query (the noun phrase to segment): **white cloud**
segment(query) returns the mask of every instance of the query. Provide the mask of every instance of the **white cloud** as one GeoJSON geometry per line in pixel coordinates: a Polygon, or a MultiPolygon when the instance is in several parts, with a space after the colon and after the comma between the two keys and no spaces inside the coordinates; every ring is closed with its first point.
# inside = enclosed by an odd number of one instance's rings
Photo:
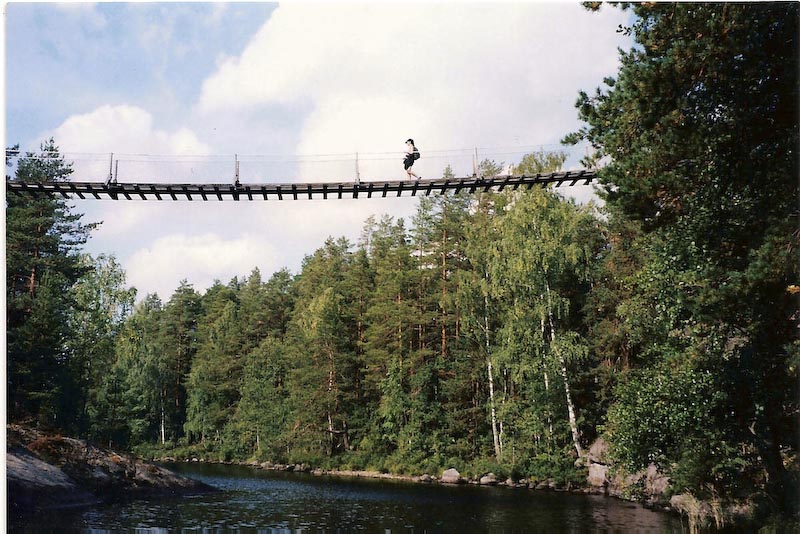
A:
{"type": "Polygon", "coordinates": [[[249,234],[228,241],[213,233],[190,236],[182,234],[173,234],[158,238],[150,246],[137,251],[125,261],[128,283],[139,289],[139,299],[148,293],[157,292],[163,300],[167,300],[178,286],[181,280],[187,277],[199,292],[210,286],[216,278],[225,283],[235,276],[248,275],[252,268],[257,267],[267,276],[282,266],[275,260],[276,256],[273,246],[262,237],[249,234]]]}
{"type": "Polygon", "coordinates": [[[152,115],[144,109],[129,105],[104,105],[88,113],[71,116],[47,136],[52,136],[56,138],[63,152],[100,152],[170,154],[208,154],[211,149],[199,140],[195,134],[186,128],[180,128],[172,133],[154,128],[152,115]]]}
{"type": "Polygon", "coordinates": [[[317,4],[295,3],[280,5],[239,57],[227,59],[204,83],[197,109],[203,113],[252,109],[278,103],[310,101],[314,109],[305,122],[298,153],[311,153],[395,150],[410,135],[429,148],[502,146],[520,137],[528,142],[551,143],[578,125],[573,104],[579,88],[592,86],[616,69],[616,47],[623,39],[613,31],[626,16],[615,9],[590,14],[577,4],[442,4],[317,4]]]}

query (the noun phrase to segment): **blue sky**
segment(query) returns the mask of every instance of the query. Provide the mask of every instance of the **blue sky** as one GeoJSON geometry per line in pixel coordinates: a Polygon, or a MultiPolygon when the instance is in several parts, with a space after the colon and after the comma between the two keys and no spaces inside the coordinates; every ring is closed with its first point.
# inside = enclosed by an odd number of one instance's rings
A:
{"type": "MultiPolygon", "coordinates": [[[[403,141],[414,136],[424,156],[415,167],[424,177],[437,177],[448,164],[459,174],[471,173],[472,147],[479,147],[480,157],[508,165],[535,148],[558,148],[559,139],[580,126],[574,105],[579,89],[591,91],[618,68],[617,47],[629,48],[630,40],[615,31],[628,15],[608,6],[591,14],[575,3],[405,3],[366,4],[304,3],[275,4],[115,3],[83,4],[6,3],[6,142],[31,149],[52,135],[74,167],[76,180],[104,180],[111,152],[119,162],[120,181],[224,182],[232,179],[235,153],[241,161],[242,182],[352,181],[357,151],[362,179],[401,179],[403,141]]],[[[113,253],[142,297],[154,291],[166,300],[184,277],[202,292],[217,278],[225,282],[258,266],[265,276],[285,266],[297,273],[304,255],[318,248],[327,236],[344,236],[356,242],[366,216],[387,214],[409,218],[416,208],[415,198],[346,201],[178,203],[74,201],[86,221],[103,221],[86,248],[91,254],[113,253]]],[[[591,188],[569,190],[583,201],[591,196],[591,188]]],[[[576,164],[580,151],[572,153],[571,164],[576,164]]]]}
{"type": "Polygon", "coordinates": [[[99,103],[135,105],[158,113],[164,127],[179,124],[199,95],[201,82],[215,70],[215,64],[220,58],[239,54],[255,32],[268,18],[277,4],[114,3],[84,4],[10,3],[6,5],[6,93],[6,141],[27,144],[36,140],[37,136],[73,115],[93,111],[99,103]]]}

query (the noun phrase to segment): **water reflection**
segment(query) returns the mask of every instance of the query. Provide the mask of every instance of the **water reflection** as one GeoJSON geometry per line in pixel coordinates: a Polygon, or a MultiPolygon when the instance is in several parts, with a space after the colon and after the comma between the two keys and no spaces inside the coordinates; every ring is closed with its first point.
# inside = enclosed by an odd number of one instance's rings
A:
{"type": "Polygon", "coordinates": [[[340,532],[362,531],[373,532],[608,532],[681,532],[681,526],[677,518],[645,509],[638,505],[604,497],[483,487],[427,485],[381,480],[317,477],[307,474],[269,472],[244,467],[189,464],[178,464],[170,467],[221,489],[217,493],[180,498],[161,498],[118,503],[94,509],[43,515],[26,519],[27,529],[12,525],[11,531],[38,532],[82,531],[100,534],[114,532],[157,533],[199,533],[238,532],[245,533],[340,532]]]}

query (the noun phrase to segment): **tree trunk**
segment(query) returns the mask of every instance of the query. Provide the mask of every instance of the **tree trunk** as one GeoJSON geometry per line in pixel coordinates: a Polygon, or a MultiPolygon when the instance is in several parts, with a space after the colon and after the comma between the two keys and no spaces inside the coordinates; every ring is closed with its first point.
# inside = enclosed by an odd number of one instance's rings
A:
{"type": "Polygon", "coordinates": [[[489,391],[491,418],[493,438],[493,442],[496,460],[500,463],[502,455],[502,449],[499,436],[495,404],[494,392],[493,373],[490,355],[490,342],[488,318],[488,296],[484,295],[484,316],[485,346],[489,391]]]}
{"type": "MultiPolygon", "coordinates": [[[[28,291],[30,297],[33,298],[35,292],[36,272],[36,267],[35,263],[31,270],[31,273],[29,278],[28,291]]],[[[38,259],[39,255],[39,247],[35,246],[33,253],[33,257],[38,259]]],[[[42,227],[40,223],[37,227],[37,239],[42,233],[42,227]]],[[[42,210],[39,210],[39,217],[41,221],[43,215],[42,210]]]]}
{"type": "MultiPolygon", "coordinates": [[[[551,414],[549,408],[549,402],[547,402],[547,397],[549,397],[549,375],[547,369],[546,362],[542,361],[542,367],[544,382],[546,393],[546,400],[545,413],[548,425],[549,434],[548,437],[548,443],[551,442],[553,434],[553,427],[551,414]]],[[[545,323],[544,318],[541,318],[541,328],[542,338],[545,339],[545,323]]]]}
{"type": "Polygon", "coordinates": [[[165,418],[166,420],[165,411],[164,401],[165,393],[163,389],[162,389],[160,397],[161,418],[160,425],[161,442],[163,446],[166,440],[165,437],[165,424],[166,426],[165,418]]]}
{"type": "MultiPolygon", "coordinates": [[[[559,362],[564,383],[565,393],[567,403],[569,420],[572,435],[573,443],[575,447],[579,458],[583,457],[584,453],[580,444],[580,435],[576,420],[575,410],[571,395],[567,373],[566,364],[562,354],[559,352],[557,355],[559,362]]],[[[555,331],[551,303],[549,285],[546,281],[547,300],[551,339],[551,349],[555,338],[555,331]]]]}
{"type": "MultiPolygon", "coordinates": [[[[441,349],[442,361],[444,361],[446,354],[446,319],[447,315],[446,308],[446,297],[447,293],[446,282],[446,257],[447,253],[446,246],[446,229],[443,227],[442,236],[442,282],[441,325],[441,349]]],[[[443,225],[446,220],[446,212],[443,212],[443,225]]]]}

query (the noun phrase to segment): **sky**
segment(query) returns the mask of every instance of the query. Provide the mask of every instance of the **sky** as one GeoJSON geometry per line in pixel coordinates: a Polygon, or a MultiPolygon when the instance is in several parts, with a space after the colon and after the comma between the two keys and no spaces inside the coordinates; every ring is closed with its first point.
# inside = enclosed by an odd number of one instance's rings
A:
{"type": "MultiPolygon", "coordinates": [[[[232,182],[238,159],[241,183],[351,181],[404,179],[402,160],[405,139],[413,137],[423,156],[413,168],[423,177],[437,178],[449,164],[458,176],[472,175],[474,157],[511,165],[533,149],[569,150],[567,166],[577,168],[584,149],[560,147],[560,139],[581,126],[574,105],[580,90],[591,92],[619,69],[618,48],[630,49],[630,39],[616,31],[628,15],[607,5],[593,14],[576,3],[424,3],[290,3],[284,4],[244,3],[106,3],[88,4],[9,3],[5,5],[5,143],[32,151],[51,136],[74,169],[73,180],[104,181],[114,164],[119,182],[222,183],[232,182]]],[[[84,213],[84,222],[104,222],[86,244],[87,253],[115,255],[141,298],[155,291],[165,302],[184,278],[201,293],[217,280],[227,283],[234,276],[247,276],[256,266],[265,278],[283,267],[299,273],[303,257],[321,246],[327,237],[345,237],[356,243],[366,217],[387,214],[410,221],[418,202],[412,197],[370,199],[227,202],[73,200],[74,212],[84,213]]],[[[567,191],[580,202],[592,197],[591,186],[567,191]]]]}

